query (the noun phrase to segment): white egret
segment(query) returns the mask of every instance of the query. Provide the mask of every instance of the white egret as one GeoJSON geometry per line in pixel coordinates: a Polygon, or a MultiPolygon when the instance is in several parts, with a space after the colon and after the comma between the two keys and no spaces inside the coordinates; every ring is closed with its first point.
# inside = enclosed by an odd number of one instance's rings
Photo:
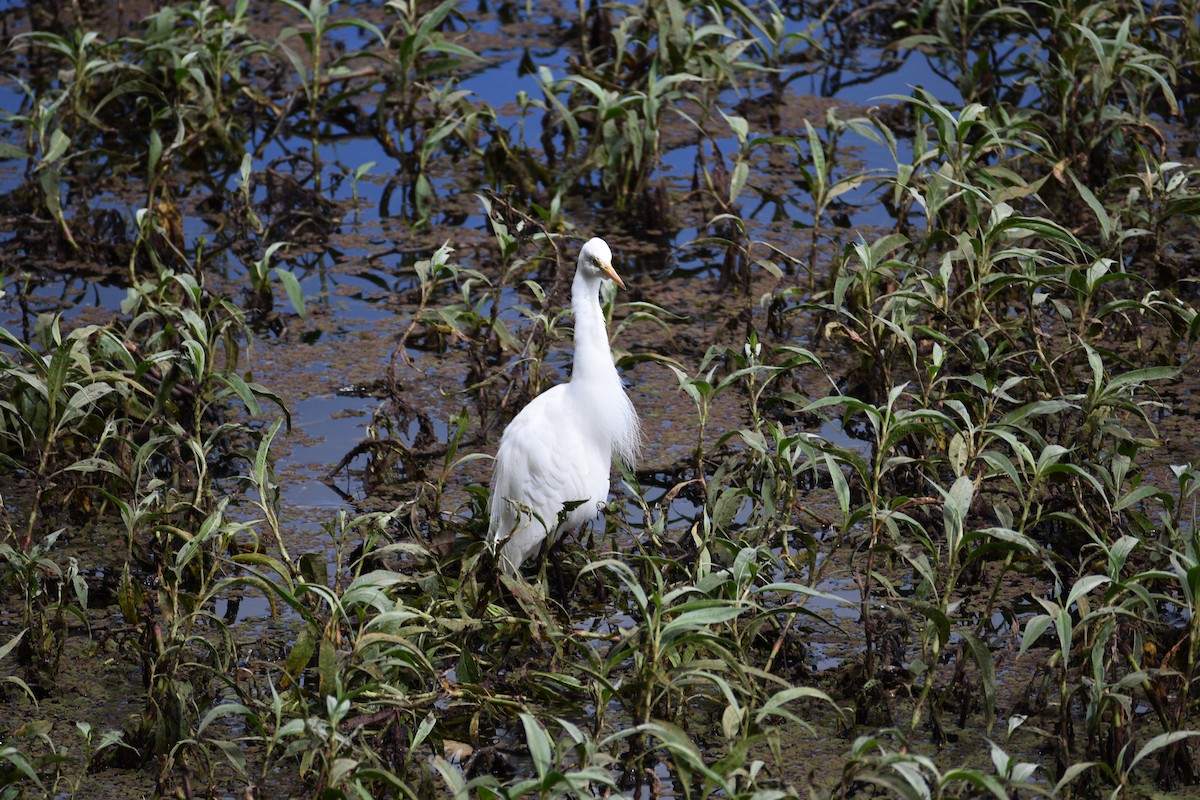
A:
{"type": "Polygon", "coordinates": [[[574,355],[570,381],[552,387],[528,403],[509,424],[500,440],[490,491],[488,540],[504,572],[512,576],[543,542],[552,547],[562,529],[575,529],[591,521],[607,501],[610,484],[611,458],[615,456],[632,468],[641,445],[638,417],[623,388],[610,349],[599,293],[603,278],[610,278],[623,289],[625,285],[613,268],[610,248],[601,238],[591,238],[580,251],[572,288],[572,306],[574,314],[574,355]]]}

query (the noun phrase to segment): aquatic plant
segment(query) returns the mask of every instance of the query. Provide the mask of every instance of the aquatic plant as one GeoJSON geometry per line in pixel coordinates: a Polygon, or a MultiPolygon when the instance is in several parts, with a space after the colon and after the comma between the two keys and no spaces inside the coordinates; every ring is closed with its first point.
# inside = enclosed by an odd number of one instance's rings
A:
{"type": "Polygon", "coordinates": [[[342,91],[329,95],[327,87],[331,84],[345,81],[349,64],[359,57],[357,51],[342,53],[327,59],[331,34],[340,29],[352,29],[382,41],[382,31],[362,18],[334,16],[330,13],[337,0],[312,0],[306,5],[296,0],[277,0],[296,12],[304,24],[302,28],[288,27],[281,32],[277,45],[292,67],[307,104],[307,129],[310,147],[310,169],[314,191],[319,195],[322,190],[322,167],[319,144],[319,131],[329,112],[352,91],[343,83],[342,91]],[[299,48],[292,45],[295,39],[299,39],[299,48]]]}
{"type": "Polygon", "coordinates": [[[572,796],[613,793],[692,797],[1125,795],[1194,781],[1199,650],[1195,451],[1186,441],[1197,336],[1193,231],[1200,208],[1194,147],[1175,122],[1189,117],[1199,39],[1192,10],[1163,4],[926,2],[910,9],[872,4],[654,2],[563,6],[201,2],[128,21],[119,9],[35,4],[6,18],[24,32],[0,55],[17,105],[3,113],[0,266],[0,530],[1,793],[83,794],[114,765],[141,765],[142,793],[226,796],[270,783],[323,796],[572,796]],[[565,241],[597,226],[627,258],[630,294],[600,298],[652,438],[648,466],[624,472],[603,523],[561,543],[568,604],[546,595],[544,574],[499,590],[485,541],[486,469],[498,424],[567,368],[554,354],[569,331],[565,241]],[[364,433],[333,469],[344,504],[296,523],[287,421],[282,395],[361,394],[364,433]],[[353,385],[269,387],[247,356],[301,352],[306,362],[363,355],[353,385]],[[75,682],[108,672],[143,676],[117,723],[67,707],[75,682]],[[875,78],[923,56],[934,72],[865,106],[798,95],[875,78]],[[490,81],[496,64],[529,81],[507,98],[490,81]],[[93,298],[116,286],[126,302],[99,320],[93,298]],[[341,305],[370,305],[371,321],[344,328],[341,305]],[[64,274],[90,268],[101,283],[64,274]]]}

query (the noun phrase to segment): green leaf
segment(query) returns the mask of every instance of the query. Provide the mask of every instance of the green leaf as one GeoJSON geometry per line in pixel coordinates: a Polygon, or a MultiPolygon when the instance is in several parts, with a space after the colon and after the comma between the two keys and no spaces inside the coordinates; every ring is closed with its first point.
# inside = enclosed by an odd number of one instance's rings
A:
{"type": "Polygon", "coordinates": [[[81,411],[92,406],[99,400],[117,389],[112,385],[104,383],[91,383],[81,388],[70,397],[65,410],[69,412],[74,411],[81,411]]]}
{"type": "Polygon", "coordinates": [[[1100,766],[1100,762],[1079,762],[1072,765],[1066,769],[1049,796],[1054,797],[1060,797],[1065,796],[1063,790],[1077,779],[1082,774],[1093,767],[1100,766]]]}
{"type": "Polygon", "coordinates": [[[288,296],[289,300],[299,315],[302,319],[306,318],[306,312],[303,294],[299,281],[291,271],[281,267],[273,268],[282,283],[288,296]]]}
{"type": "Polygon", "coordinates": [[[944,647],[949,639],[952,625],[949,618],[942,609],[927,602],[907,597],[905,604],[915,609],[930,621],[934,626],[940,646],[944,647]]]}
{"type": "Polygon", "coordinates": [[[1190,730],[1174,731],[1157,735],[1145,744],[1138,752],[1129,765],[1126,774],[1131,774],[1135,766],[1143,759],[1162,749],[1182,740],[1193,737],[1200,736],[1200,731],[1190,730]]]}
{"type": "MultiPolygon", "coordinates": [[[[7,746],[0,749],[0,761],[7,761],[40,789],[44,789],[35,769],[15,747],[7,746]]],[[[12,796],[20,796],[19,792],[18,794],[12,796]]]]}
{"type": "Polygon", "coordinates": [[[28,629],[24,629],[6,643],[0,647],[0,660],[4,659],[17,645],[23,637],[28,631],[28,629]]]}
{"type": "Polygon", "coordinates": [[[756,724],[761,724],[771,716],[780,716],[799,722],[803,722],[786,707],[792,702],[801,699],[817,699],[827,704],[838,713],[842,713],[833,698],[821,690],[802,686],[780,690],[767,699],[755,712],[754,717],[756,724]]]}
{"type": "Polygon", "coordinates": [[[661,638],[664,643],[669,643],[675,638],[684,633],[708,629],[712,626],[721,624],[740,616],[745,610],[746,606],[736,606],[723,603],[687,611],[674,618],[662,629],[661,638]]]}
{"type": "Polygon", "coordinates": [[[963,475],[958,478],[944,497],[943,513],[947,542],[952,551],[957,551],[964,535],[964,524],[970,510],[971,503],[974,497],[974,485],[972,480],[969,476],[963,475]]]}
{"type": "Polygon", "coordinates": [[[539,777],[544,780],[550,771],[552,760],[552,744],[549,737],[533,715],[522,711],[519,715],[525,731],[525,735],[532,762],[539,777]]]}
{"type": "Polygon", "coordinates": [[[1157,497],[1163,494],[1157,487],[1152,484],[1143,484],[1120,497],[1113,505],[1113,511],[1118,512],[1136,506],[1151,497],[1157,497]]]}
{"type": "Polygon", "coordinates": [[[1026,622],[1022,637],[1019,653],[1023,654],[1042,636],[1052,623],[1051,617],[1047,614],[1040,614],[1033,617],[1026,622]]]}
{"type": "Polygon", "coordinates": [[[300,674],[308,665],[316,649],[318,635],[315,628],[311,625],[304,625],[301,629],[290,652],[283,665],[284,673],[294,682],[298,681],[300,674]]]}
{"type": "Polygon", "coordinates": [[[841,510],[844,515],[850,515],[850,490],[848,482],[840,467],[834,460],[832,455],[824,452],[823,456],[826,463],[827,471],[830,476],[841,510]]]}
{"type": "Polygon", "coordinates": [[[239,715],[243,717],[249,718],[253,716],[253,712],[245,705],[238,703],[224,703],[211,709],[205,714],[196,731],[196,735],[198,738],[212,722],[221,717],[229,715],[239,715]]]}
{"type": "Polygon", "coordinates": [[[1102,241],[1107,242],[1112,238],[1113,222],[1105,208],[1088,186],[1078,180],[1073,171],[1069,171],[1070,177],[1080,196],[1089,206],[1096,217],[1101,229],[1102,241]]]}
{"type": "Polygon", "coordinates": [[[182,575],[187,566],[197,554],[201,545],[209,538],[222,529],[223,525],[223,513],[229,498],[225,497],[219,503],[217,507],[204,521],[195,535],[188,538],[182,547],[177,551],[173,566],[177,575],[182,575]]]}
{"type": "Polygon", "coordinates": [[[239,376],[233,372],[228,372],[222,376],[227,385],[233,390],[246,406],[248,412],[253,416],[258,416],[261,412],[261,408],[255,395],[250,386],[239,376]]]}
{"type": "Polygon", "coordinates": [[[56,129],[52,134],[49,148],[44,155],[42,161],[45,163],[51,163],[59,160],[70,144],[71,140],[61,129],[56,129]]]}
{"type": "Polygon", "coordinates": [[[1078,580],[1074,585],[1068,595],[1065,605],[1066,609],[1074,604],[1081,598],[1099,586],[1110,582],[1109,577],[1102,575],[1089,575],[1078,580]]]}
{"type": "Polygon", "coordinates": [[[972,631],[963,631],[962,635],[967,644],[972,658],[979,670],[985,716],[986,731],[989,735],[994,722],[994,717],[996,697],[996,677],[994,663],[991,652],[986,643],[972,631]]]}
{"type": "Polygon", "coordinates": [[[744,117],[727,114],[722,110],[718,108],[722,116],[740,141],[744,141],[749,136],[749,125],[747,121],[744,117]]]}
{"type": "Polygon", "coordinates": [[[163,152],[163,143],[160,135],[157,130],[152,129],[149,136],[148,165],[147,172],[152,177],[157,175],[158,166],[163,152]]]}
{"type": "Polygon", "coordinates": [[[1133,370],[1114,377],[1105,388],[1104,394],[1109,394],[1128,386],[1136,387],[1151,381],[1173,380],[1180,374],[1181,369],[1173,367],[1151,367],[1133,370]]]}

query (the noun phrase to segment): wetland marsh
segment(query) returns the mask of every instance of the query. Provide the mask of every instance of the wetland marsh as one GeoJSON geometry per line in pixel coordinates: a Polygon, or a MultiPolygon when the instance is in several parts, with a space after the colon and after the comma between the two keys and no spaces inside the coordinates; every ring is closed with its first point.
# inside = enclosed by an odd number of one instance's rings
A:
{"type": "Polygon", "coordinates": [[[540,797],[735,798],[1184,797],[1200,786],[1200,495],[1198,58],[1200,7],[1187,2],[760,2],[527,3],[75,0],[0,4],[0,778],[0,797],[540,797]],[[614,353],[646,439],[638,469],[617,474],[606,513],[561,548],[569,601],[553,596],[543,563],[502,579],[484,541],[490,456],[512,415],[571,370],[569,287],[578,246],[595,235],[609,242],[628,291],[603,295],[614,353]]]}

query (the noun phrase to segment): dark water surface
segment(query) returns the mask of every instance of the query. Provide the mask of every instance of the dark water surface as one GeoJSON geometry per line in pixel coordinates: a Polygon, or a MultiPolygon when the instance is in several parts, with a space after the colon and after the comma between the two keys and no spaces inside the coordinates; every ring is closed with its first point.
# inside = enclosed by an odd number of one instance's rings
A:
{"type": "MultiPolygon", "coordinates": [[[[301,319],[276,285],[274,323],[247,342],[253,379],[279,393],[291,415],[291,429],[280,433],[273,448],[283,522],[291,553],[319,553],[333,564],[337,548],[329,533],[340,512],[389,511],[412,495],[419,480],[398,467],[381,482],[366,451],[347,457],[364,441],[387,440],[435,451],[453,438],[455,421],[465,408],[470,423],[460,451],[493,453],[502,424],[485,431],[468,387],[470,366],[461,351],[411,341],[395,372],[405,404],[420,413],[398,414],[384,388],[402,332],[412,323],[419,283],[412,266],[449,241],[456,264],[495,272],[497,253],[477,191],[483,176],[462,175],[463,163],[434,165],[435,208],[429,229],[416,229],[403,216],[400,190],[389,183],[399,167],[374,138],[344,134],[321,142],[322,178],[337,223],[322,237],[303,239],[278,255],[303,288],[307,316],[301,319]]],[[[676,357],[695,373],[708,343],[740,347],[748,328],[761,328],[765,313],[756,300],[776,284],[756,272],[747,300],[719,286],[721,262],[713,250],[691,246],[705,232],[707,219],[680,203],[679,223],[669,231],[632,233],[582,198],[568,198],[574,240],[599,234],[613,245],[616,268],[630,288],[617,302],[650,301],[681,318],[668,335],[648,323],[632,324],[614,343],[619,352],[676,357]]],[[[457,84],[497,111],[515,140],[521,122],[517,93],[542,97],[528,63],[564,76],[572,50],[563,44],[574,9],[536,6],[529,22],[518,5],[507,23],[483,5],[463,11],[472,26],[464,42],[487,59],[457,84]]],[[[647,444],[638,475],[646,504],[664,517],[670,540],[683,543],[690,528],[704,521],[704,498],[680,491],[664,509],[663,500],[688,469],[697,436],[695,409],[666,365],[637,359],[624,373],[630,396],[642,416],[647,444]]],[[[91,263],[40,263],[14,256],[17,231],[0,231],[0,325],[21,336],[32,330],[41,314],[59,313],[70,326],[113,319],[126,296],[127,269],[91,263]]],[[[922,56],[908,54],[894,71],[871,76],[886,54],[868,45],[853,55],[864,72],[825,70],[791,83],[779,130],[752,128],[753,135],[802,135],[804,118],[821,130],[830,107],[847,119],[920,85],[951,107],[962,102],[956,88],[933,72],[922,56]],[[820,93],[830,85],[843,86],[829,97],[820,93]]],[[[820,551],[811,575],[784,576],[825,592],[808,606],[829,623],[806,630],[802,671],[830,675],[862,652],[861,593],[845,551],[830,546],[820,551]]],[[[784,199],[779,208],[748,193],[741,200],[749,232],[807,254],[813,210],[786,165],[756,172],[754,180],[784,199]]],[[[817,286],[826,284],[833,253],[848,243],[871,239],[895,224],[875,194],[860,188],[843,195],[838,224],[823,220],[813,269],[817,286]]],[[[63,720],[124,718],[138,703],[120,688],[142,680],[113,668],[85,695],[86,676],[74,677],[81,696],[48,699],[45,713],[63,720]]],[[[267,659],[271,640],[288,639],[295,620],[252,592],[221,600],[215,612],[231,621],[240,643],[257,643],[267,659]]],[[[453,472],[440,503],[446,527],[475,531],[469,486],[487,483],[491,462],[476,459],[453,472]]],[[[185,247],[222,239],[204,205],[216,178],[197,174],[178,191],[185,247]]],[[[687,192],[697,158],[688,124],[669,120],[667,133],[676,144],[664,153],[658,177],[674,192],[687,192]]],[[[846,131],[840,142],[838,174],[896,167],[886,149],[846,131]]],[[[266,168],[310,146],[306,137],[271,138],[253,160],[256,203],[268,205],[266,168]]],[[[130,229],[145,187],[135,178],[107,187],[87,211],[111,210],[130,229]]],[[[231,248],[217,259],[208,290],[241,299],[247,282],[247,266],[231,248]]],[[[998,649],[1040,608],[1013,600],[1014,617],[996,613],[982,628],[998,649]]],[[[746,424],[742,397],[718,397],[705,443],[746,424]]],[[[635,493],[615,479],[610,509],[625,516],[624,530],[646,532],[646,515],[635,493]]],[[[866,434],[826,420],[805,432],[869,457],[866,434]]],[[[578,628],[615,632],[632,622],[622,607],[585,608],[578,628]]],[[[840,758],[847,748],[830,720],[821,720],[823,737],[797,751],[805,759],[840,758]]],[[[998,671],[1003,707],[1013,708],[1031,680],[1027,671],[1009,662],[998,671]]],[[[814,519],[836,520],[841,514],[831,488],[816,484],[805,499],[814,519]]],[[[510,287],[499,318],[521,332],[533,324],[518,310],[531,300],[510,287]]],[[[557,381],[569,376],[569,341],[553,341],[546,363],[557,381]]],[[[0,161],[0,197],[11,196],[24,181],[23,165],[0,161]]],[[[22,112],[23,93],[0,77],[0,109],[22,112]]],[[[0,4],[11,35],[29,20],[22,3],[0,4]]],[[[986,758],[982,726],[972,726],[957,746],[986,758]]],[[[236,497],[230,513],[245,520],[257,516],[252,497],[236,497]]],[[[513,720],[513,729],[497,728],[494,740],[517,748],[523,733],[513,720]]],[[[333,36],[351,50],[363,46],[362,33],[343,29],[333,36]]],[[[665,795],[677,794],[665,764],[655,767],[665,795]]],[[[5,503],[19,509],[29,498],[0,486],[5,503]]],[[[722,107],[754,106],[751,85],[743,99],[732,95],[722,107]]],[[[260,25],[280,27],[279,7],[261,13],[260,25]]],[[[125,20],[136,20],[149,3],[124,5],[125,20]]],[[[829,527],[813,522],[815,542],[828,545],[829,527]]],[[[526,139],[537,140],[539,115],[526,119],[526,139]]],[[[642,542],[618,538],[615,549],[636,553],[642,542]]],[[[745,523],[752,511],[749,500],[733,516],[733,525],[745,523]]],[[[346,2],[346,13],[376,13],[375,7],[346,2]]],[[[716,139],[725,154],[738,150],[735,137],[716,139]]],[[[789,32],[806,32],[810,19],[789,20],[789,32]]],[[[811,346],[810,332],[797,332],[794,344],[811,346]]],[[[0,642],[17,623],[0,619],[0,642]]],[[[85,561],[88,543],[75,542],[71,548],[85,561]]],[[[806,389],[815,397],[828,390],[822,384],[806,389]]],[[[1014,582],[1013,598],[1032,587],[1014,582]]],[[[836,378],[845,370],[831,362],[828,373],[836,378]]],[[[265,406],[266,425],[279,410],[265,406]]],[[[222,188],[236,189],[236,171],[222,188]]],[[[573,261],[577,241],[565,247],[573,261]]],[[[800,286],[805,276],[784,277],[800,286]]],[[[1196,421],[1184,413],[1181,428],[1196,421]]]]}

